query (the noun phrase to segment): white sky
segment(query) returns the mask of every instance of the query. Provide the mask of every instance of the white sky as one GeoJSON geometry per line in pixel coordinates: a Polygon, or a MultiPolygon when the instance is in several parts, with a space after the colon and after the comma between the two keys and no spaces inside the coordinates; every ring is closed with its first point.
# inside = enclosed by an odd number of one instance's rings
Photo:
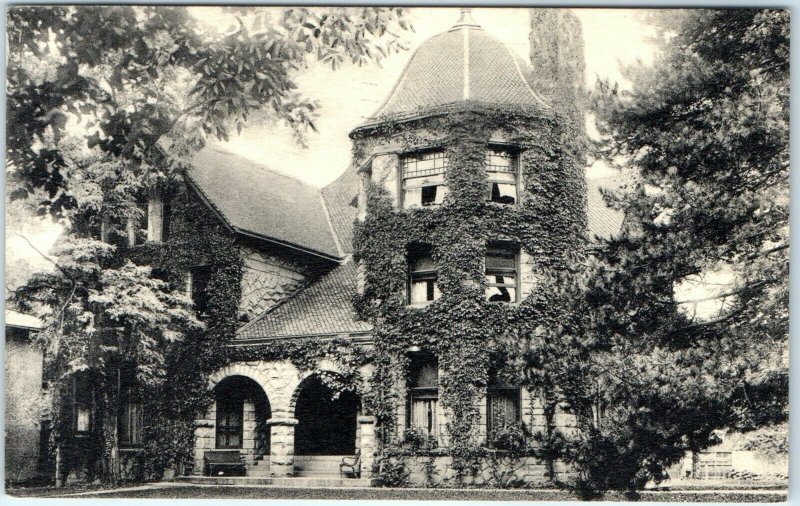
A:
{"type": "MultiPolygon", "coordinates": [[[[316,124],[320,133],[308,135],[308,148],[304,149],[295,143],[288,128],[251,126],[227,143],[217,143],[226,149],[317,186],[323,186],[341,174],[349,164],[351,144],[348,135],[351,130],[376,111],[400,76],[414,49],[430,37],[449,29],[459,19],[459,8],[413,8],[408,10],[415,31],[404,34],[409,50],[386,58],[380,66],[346,67],[334,72],[326,68],[313,68],[297,78],[301,92],[321,103],[320,117],[316,124]]],[[[640,59],[646,62],[652,61],[653,49],[646,41],[653,29],[640,21],[642,10],[630,9],[572,9],[581,20],[584,34],[587,86],[591,87],[598,76],[624,84],[620,71],[620,62],[627,63],[640,59]]],[[[472,18],[511,49],[527,60],[529,24],[527,8],[472,8],[472,18]]],[[[586,173],[590,178],[609,174],[604,168],[596,167],[586,173]]]]}

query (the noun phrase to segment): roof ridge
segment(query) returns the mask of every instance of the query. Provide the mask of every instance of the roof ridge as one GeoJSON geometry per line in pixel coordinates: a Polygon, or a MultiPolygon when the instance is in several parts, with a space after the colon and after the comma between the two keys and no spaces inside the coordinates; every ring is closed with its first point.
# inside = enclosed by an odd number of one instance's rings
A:
{"type": "Polygon", "coordinates": [[[322,189],[315,185],[309,183],[297,177],[266,166],[261,163],[246,157],[245,157],[238,153],[224,149],[217,145],[208,145],[208,148],[219,153],[239,158],[248,162],[255,168],[268,173],[294,180],[307,187],[319,191],[322,189]]]}

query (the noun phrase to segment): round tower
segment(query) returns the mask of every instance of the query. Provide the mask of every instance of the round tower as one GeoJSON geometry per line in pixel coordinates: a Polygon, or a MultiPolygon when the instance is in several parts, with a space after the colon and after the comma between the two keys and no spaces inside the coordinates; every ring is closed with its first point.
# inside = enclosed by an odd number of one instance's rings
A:
{"type": "Polygon", "coordinates": [[[527,77],[537,72],[476,23],[465,8],[458,22],[447,31],[428,39],[415,51],[386,100],[371,118],[351,132],[354,160],[360,172],[359,220],[354,237],[354,254],[360,273],[356,310],[374,325],[377,370],[374,379],[378,399],[374,410],[381,420],[384,444],[399,444],[408,433],[434,439],[439,447],[462,448],[485,443],[504,419],[528,417],[527,425],[542,423],[532,418],[536,400],[523,390],[503,362],[509,339],[546,323],[541,280],[564,276],[582,253],[586,224],[586,196],[580,131],[531,87],[527,77]]]}

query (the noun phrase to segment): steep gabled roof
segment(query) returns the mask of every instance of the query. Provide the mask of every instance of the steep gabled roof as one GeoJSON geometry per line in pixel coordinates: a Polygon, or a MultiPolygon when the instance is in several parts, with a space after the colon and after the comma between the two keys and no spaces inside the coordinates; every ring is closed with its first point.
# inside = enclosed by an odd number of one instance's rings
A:
{"type": "Polygon", "coordinates": [[[195,155],[187,174],[189,181],[207,202],[235,232],[273,242],[332,260],[340,259],[344,256],[339,249],[320,190],[299,180],[271,170],[257,163],[213,147],[206,147],[195,155]]]}
{"type": "Polygon", "coordinates": [[[354,261],[350,260],[335,268],[300,292],[268,311],[256,320],[244,326],[237,331],[236,341],[276,338],[323,335],[328,336],[368,332],[373,328],[368,323],[357,319],[352,307],[351,298],[356,292],[356,269],[354,261]]]}

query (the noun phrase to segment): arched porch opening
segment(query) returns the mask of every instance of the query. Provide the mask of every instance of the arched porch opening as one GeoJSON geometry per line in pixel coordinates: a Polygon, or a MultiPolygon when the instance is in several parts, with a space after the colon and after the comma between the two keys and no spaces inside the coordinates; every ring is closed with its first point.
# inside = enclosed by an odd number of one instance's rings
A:
{"type": "Polygon", "coordinates": [[[249,463],[260,460],[269,455],[270,449],[270,431],[266,421],[271,417],[271,407],[266,394],[261,386],[254,380],[245,376],[235,375],[224,378],[215,385],[213,391],[216,407],[214,442],[214,448],[218,450],[238,450],[249,463]]]}
{"type": "Polygon", "coordinates": [[[295,455],[303,456],[353,455],[357,447],[358,418],[360,407],[360,398],[356,393],[349,391],[338,392],[326,385],[318,375],[312,375],[301,383],[296,394],[295,407],[295,417],[298,421],[295,431],[295,455]]]}

